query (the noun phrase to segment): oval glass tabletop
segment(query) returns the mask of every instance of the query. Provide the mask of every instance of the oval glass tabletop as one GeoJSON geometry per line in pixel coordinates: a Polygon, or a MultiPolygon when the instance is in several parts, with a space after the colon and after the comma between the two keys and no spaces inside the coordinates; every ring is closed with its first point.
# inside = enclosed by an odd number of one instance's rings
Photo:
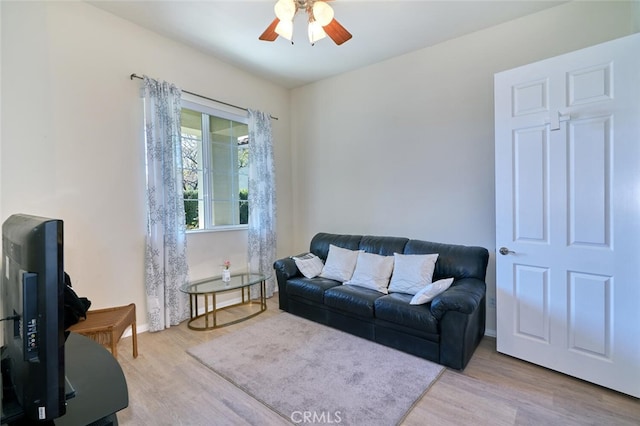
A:
{"type": "Polygon", "coordinates": [[[207,294],[241,288],[261,283],[263,281],[267,280],[270,276],[268,275],[252,273],[242,273],[240,274],[232,275],[230,281],[226,282],[222,281],[222,277],[212,277],[192,282],[182,286],[179,291],[190,294],[207,294]]]}

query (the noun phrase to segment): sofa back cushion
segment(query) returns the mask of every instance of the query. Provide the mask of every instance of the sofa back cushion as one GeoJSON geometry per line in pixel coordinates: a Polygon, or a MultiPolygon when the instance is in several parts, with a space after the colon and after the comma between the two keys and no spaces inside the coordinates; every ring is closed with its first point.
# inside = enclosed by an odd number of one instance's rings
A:
{"type": "Polygon", "coordinates": [[[481,247],[447,244],[416,240],[409,240],[405,247],[404,254],[439,254],[432,280],[435,282],[440,279],[452,277],[456,279],[467,278],[475,278],[485,281],[486,277],[486,272],[489,256],[487,249],[481,247]]]}
{"type": "Polygon", "coordinates": [[[380,236],[363,236],[360,242],[359,249],[369,253],[387,256],[392,256],[396,253],[403,253],[406,244],[409,240],[408,238],[380,236]]]}
{"type": "Polygon", "coordinates": [[[312,239],[310,245],[310,251],[320,257],[324,261],[326,261],[328,254],[330,245],[335,245],[335,246],[351,250],[359,250],[359,247],[362,236],[358,235],[328,234],[330,233],[317,233],[312,239]]]}
{"type": "Polygon", "coordinates": [[[351,250],[362,250],[368,253],[377,254],[385,256],[392,256],[396,253],[403,253],[405,246],[409,239],[401,237],[375,236],[348,235],[342,234],[318,233],[312,239],[310,245],[310,251],[326,261],[329,250],[329,246],[332,245],[351,250]]]}

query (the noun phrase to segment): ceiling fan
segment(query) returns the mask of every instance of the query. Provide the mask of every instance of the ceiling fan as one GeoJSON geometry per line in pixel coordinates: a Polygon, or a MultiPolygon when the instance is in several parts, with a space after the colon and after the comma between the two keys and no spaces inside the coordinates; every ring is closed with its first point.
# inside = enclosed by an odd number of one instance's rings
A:
{"type": "Polygon", "coordinates": [[[339,46],[353,37],[334,17],[333,9],[325,1],[319,0],[278,0],[274,7],[276,17],[273,21],[260,36],[259,39],[265,41],[274,41],[279,35],[293,42],[292,40],[293,30],[293,19],[299,10],[303,10],[307,13],[309,22],[308,33],[309,40],[312,45],[317,41],[328,36],[339,46]]]}

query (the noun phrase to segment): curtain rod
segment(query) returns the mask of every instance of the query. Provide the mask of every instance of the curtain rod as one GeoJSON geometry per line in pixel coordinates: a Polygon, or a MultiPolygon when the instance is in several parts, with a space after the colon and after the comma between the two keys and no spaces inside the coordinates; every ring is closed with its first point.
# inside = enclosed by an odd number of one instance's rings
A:
{"type": "MultiPolygon", "coordinates": [[[[185,90],[181,89],[182,92],[204,99],[218,103],[224,105],[241,110],[248,111],[248,108],[243,107],[232,104],[215,99],[211,98],[195,93],[185,90]]],[[[137,75],[137,74],[133,73],[129,76],[132,81],[134,78],[138,79],[143,80],[143,77],[137,75]]],[[[278,118],[270,115],[270,119],[278,120],[278,118]]]]}

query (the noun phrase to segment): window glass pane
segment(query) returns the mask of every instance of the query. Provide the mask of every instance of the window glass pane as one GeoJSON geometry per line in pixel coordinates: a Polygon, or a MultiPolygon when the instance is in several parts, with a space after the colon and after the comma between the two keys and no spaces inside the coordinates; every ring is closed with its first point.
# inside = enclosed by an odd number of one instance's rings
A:
{"type": "MultiPolygon", "coordinates": [[[[248,177],[249,172],[248,168],[249,164],[249,140],[248,135],[238,137],[238,170],[239,192],[239,204],[240,224],[248,224],[248,177]]],[[[248,128],[246,130],[248,134],[248,128]]]]}
{"type": "Polygon", "coordinates": [[[204,200],[200,193],[203,175],[202,162],[202,113],[187,109],[182,109],[181,118],[182,151],[183,167],[183,183],[186,229],[200,229],[204,228],[204,223],[199,218],[203,218],[204,200]]]}
{"type": "Polygon", "coordinates": [[[210,186],[212,190],[211,194],[213,203],[213,226],[234,225],[234,210],[231,201],[233,198],[233,193],[236,189],[234,180],[235,170],[234,164],[232,139],[230,136],[230,121],[214,117],[210,117],[210,128],[211,156],[210,161],[212,168],[211,181],[210,186]]]}
{"type": "Polygon", "coordinates": [[[248,128],[247,124],[212,116],[210,120],[211,163],[212,167],[211,184],[214,208],[213,215],[214,226],[246,224],[241,217],[241,192],[247,193],[248,185],[248,128]]]}
{"type": "Polygon", "coordinates": [[[236,123],[234,136],[237,146],[237,162],[236,160],[237,168],[238,192],[235,193],[238,194],[237,204],[239,208],[239,224],[248,224],[248,187],[249,148],[248,125],[243,123],[236,123]]]}

